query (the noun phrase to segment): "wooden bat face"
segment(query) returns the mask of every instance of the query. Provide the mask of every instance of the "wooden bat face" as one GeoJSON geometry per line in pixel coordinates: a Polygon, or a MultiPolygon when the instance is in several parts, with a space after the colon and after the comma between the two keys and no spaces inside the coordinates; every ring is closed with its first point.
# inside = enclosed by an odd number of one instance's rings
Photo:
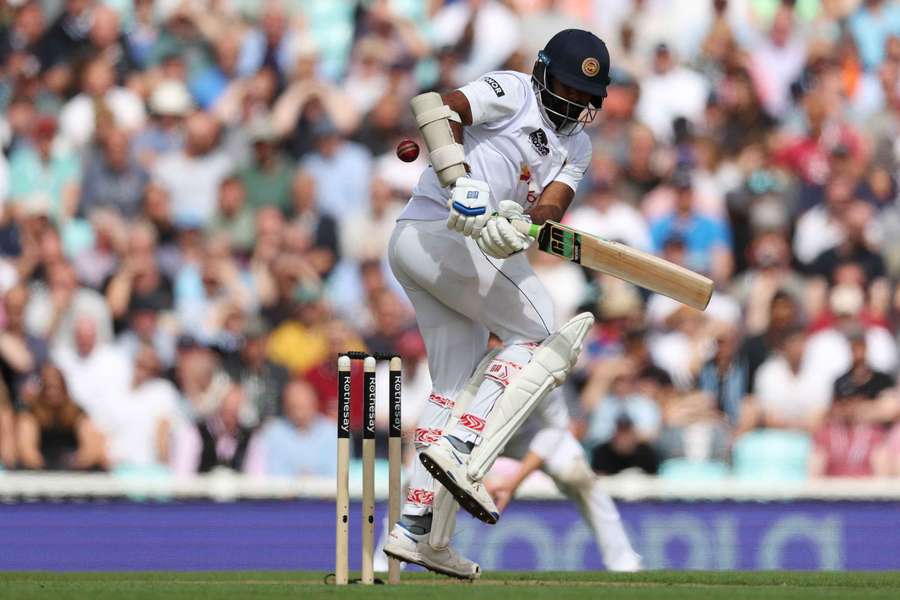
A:
{"type": "Polygon", "coordinates": [[[540,229],[536,239],[540,250],[586,267],[606,273],[672,298],[699,310],[705,309],[713,292],[713,282],[706,277],[656,256],[616,242],[601,239],[548,220],[540,229]]]}

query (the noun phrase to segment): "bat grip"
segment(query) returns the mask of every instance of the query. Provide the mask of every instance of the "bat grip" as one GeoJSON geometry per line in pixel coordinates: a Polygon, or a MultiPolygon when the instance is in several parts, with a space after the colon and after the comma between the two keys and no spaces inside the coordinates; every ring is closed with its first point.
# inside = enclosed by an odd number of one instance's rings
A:
{"type": "Polygon", "coordinates": [[[528,223],[527,221],[517,219],[512,221],[512,224],[516,230],[525,235],[527,235],[533,238],[537,238],[541,228],[540,225],[528,223]]]}

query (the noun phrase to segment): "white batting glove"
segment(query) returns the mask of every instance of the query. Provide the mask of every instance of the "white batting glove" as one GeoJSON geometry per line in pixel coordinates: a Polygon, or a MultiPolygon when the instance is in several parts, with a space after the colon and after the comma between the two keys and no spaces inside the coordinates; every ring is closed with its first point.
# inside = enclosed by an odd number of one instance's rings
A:
{"type": "Polygon", "coordinates": [[[488,209],[489,205],[489,187],[485,182],[460,176],[456,181],[448,203],[450,211],[447,221],[447,228],[457,231],[465,235],[477,239],[490,216],[488,209]]]}
{"type": "Polygon", "coordinates": [[[530,218],[525,215],[522,206],[513,201],[505,200],[499,203],[498,212],[490,217],[477,240],[479,247],[489,256],[500,259],[504,259],[527,248],[532,242],[531,237],[519,232],[513,225],[513,221],[523,221],[530,224],[530,218]]]}

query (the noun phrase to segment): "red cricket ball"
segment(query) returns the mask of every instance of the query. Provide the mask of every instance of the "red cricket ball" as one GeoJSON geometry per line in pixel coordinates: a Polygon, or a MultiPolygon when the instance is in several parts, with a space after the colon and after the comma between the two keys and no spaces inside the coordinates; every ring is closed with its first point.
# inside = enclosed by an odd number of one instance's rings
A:
{"type": "Polygon", "coordinates": [[[413,162],[418,158],[420,149],[418,145],[415,141],[408,139],[404,139],[397,145],[396,154],[399,159],[405,162],[413,162]]]}

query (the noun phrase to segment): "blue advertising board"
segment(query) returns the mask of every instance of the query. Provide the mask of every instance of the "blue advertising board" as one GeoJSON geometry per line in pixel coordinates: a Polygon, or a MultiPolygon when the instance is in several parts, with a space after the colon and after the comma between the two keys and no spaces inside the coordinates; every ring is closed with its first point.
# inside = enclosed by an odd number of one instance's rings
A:
{"type": "MultiPolygon", "coordinates": [[[[37,502],[0,504],[0,569],[97,570],[332,569],[334,558],[334,504],[328,500],[295,501],[189,502],[37,502]]],[[[660,502],[619,502],[620,510],[645,567],[653,569],[828,569],[875,570],[900,568],[900,504],[873,500],[864,502],[660,502]]],[[[572,504],[558,501],[522,501],[514,503],[493,528],[461,514],[453,546],[489,570],[575,570],[603,568],[591,535],[572,504]]],[[[351,566],[358,568],[360,552],[359,530],[351,525],[351,566]]],[[[355,504],[350,517],[360,514],[355,504]]]]}

